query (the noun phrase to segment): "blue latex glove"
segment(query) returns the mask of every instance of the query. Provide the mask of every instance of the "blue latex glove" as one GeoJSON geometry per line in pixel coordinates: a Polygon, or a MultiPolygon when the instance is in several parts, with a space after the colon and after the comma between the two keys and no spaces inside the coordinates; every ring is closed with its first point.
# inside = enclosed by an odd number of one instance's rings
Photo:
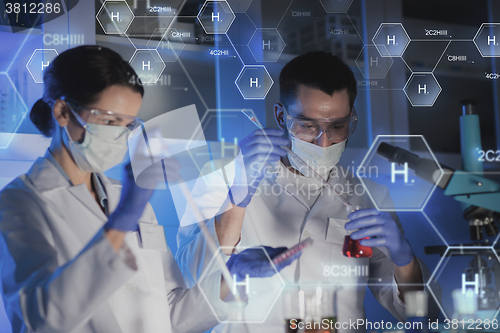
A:
{"type": "MultiPolygon", "coordinates": [[[[270,247],[265,246],[258,248],[253,248],[247,249],[238,254],[232,255],[227,263],[227,266],[232,276],[236,275],[238,281],[242,281],[246,279],[246,274],[250,277],[268,277],[272,276],[276,273],[269,259],[269,258],[273,259],[288,248],[284,247],[274,248],[270,247]],[[262,248],[264,248],[270,258],[267,257],[262,248]]],[[[278,271],[279,271],[290,264],[302,254],[302,250],[294,254],[294,255],[275,266],[278,271]]]]}
{"type": "Polygon", "coordinates": [[[108,221],[105,226],[105,230],[112,229],[117,229],[125,232],[138,230],[138,221],[154,191],[155,190],[142,188],[136,185],[134,178],[131,164],[129,162],[124,168],[121,197],[118,205],[114,212],[109,216],[108,221]]]}
{"type": "Polygon", "coordinates": [[[346,223],[345,228],[349,230],[361,229],[350,235],[351,239],[356,240],[360,240],[360,245],[372,247],[383,246],[387,248],[391,257],[390,259],[398,266],[405,266],[411,263],[414,257],[411,247],[400,231],[396,223],[388,212],[381,212],[376,209],[362,209],[349,214],[350,222],[346,223]],[[370,239],[362,239],[366,237],[370,237],[370,239]]]}
{"type": "Polygon", "coordinates": [[[285,131],[278,129],[260,129],[253,132],[239,143],[240,150],[243,157],[244,164],[247,182],[247,196],[239,203],[235,204],[240,207],[246,207],[250,202],[252,197],[255,193],[261,181],[265,175],[265,171],[270,162],[277,162],[281,157],[286,155],[286,151],[278,146],[289,146],[289,140],[283,137],[285,131]]]}

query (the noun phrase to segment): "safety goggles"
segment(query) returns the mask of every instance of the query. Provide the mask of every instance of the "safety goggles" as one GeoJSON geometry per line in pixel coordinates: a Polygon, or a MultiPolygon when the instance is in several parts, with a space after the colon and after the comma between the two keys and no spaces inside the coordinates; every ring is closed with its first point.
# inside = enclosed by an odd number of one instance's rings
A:
{"type": "Polygon", "coordinates": [[[295,137],[306,142],[312,142],[319,139],[324,132],[330,141],[335,142],[345,141],[355,130],[357,123],[357,114],[355,108],[352,108],[349,116],[341,118],[310,118],[299,116],[291,116],[283,105],[285,113],[285,120],[288,132],[295,137]]]}
{"type": "Polygon", "coordinates": [[[99,136],[98,131],[93,131],[94,125],[117,126],[123,128],[123,131],[117,131],[117,135],[115,139],[117,139],[123,135],[128,135],[135,129],[143,124],[143,121],[138,117],[117,113],[110,111],[105,111],[97,109],[87,108],[83,106],[79,103],[71,99],[64,97],[60,98],[65,101],[70,108],[70,109],[77,120],[85,130],[90,132],[95,135],[99,136]],[[84,112],[79,113],[80,110],[84,112]]]}

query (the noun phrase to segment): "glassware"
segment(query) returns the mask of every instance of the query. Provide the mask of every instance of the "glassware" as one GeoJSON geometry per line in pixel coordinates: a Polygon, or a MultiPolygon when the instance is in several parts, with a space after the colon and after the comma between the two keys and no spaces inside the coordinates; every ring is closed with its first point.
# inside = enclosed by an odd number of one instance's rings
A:
{"type": "Polygon", "coordinates": [[[307,238],[289,249],[281,253],[272,259],[273,265],[277,265],[287,260],[290,261],[290,259],[295,257],[294,256],[298,253],[297,252],[301,251],[305,248],[313,244],[313,240],[311,238],[307,238]]]}
{"type": "Polygon", "coordinates": [[[299,327],[305,317],[305,296],[304,292],[294,285],[293,287],[284,290],[282,299],[283,301],[283,306],[285,326],[285,333],[291,333],[304,332],[304,330],[300,330],[299,327]]]}
{"type": "Polygon", "coordinates": [[[428,333],[428,328],[429,322],[427,318],[428,296],[425,291],[408,291],[405,293],[406,315],[406,322],[412,323],[411,327],[405,329],[405,333],[428,333]]]}
{"type": "MultiPolygon", "coordinates": [[[[357,258],[372,257],[373,251],[371,247],[361,245],[359,242],[361,240],[354,240],[350,238],[351,233],[356,230],[346,230],[347,234],[345,237],[343,246],[342,251],[343,255],[347,257],[353,257],[357,258]]],[[[349,209],[349,213],[362,209],[360,206],[355,206],[349,209]]],[[[365,240],[370,238],[366,237],[365,240]]]]}
{"type": "MultiPolygon", "coordinates": [[[[464,333],[472,331],[467,329],[470,323],[480,323],[476,322],[478,318],[478,302],[477,300],[478,296],[473,289],[456,289],[452,291],[452,295],[454,311],[452,318],[452,321],[460,324],[451,327],[450,333],[464,333]]],[[[474,329],[477,326],[473,325],[474,329]]]]}
{"type": "Polygon", "coordinates": [[[283,299],[284,303],[285,327],[285,333],[336,333],[335,324],[337,320],[336,315],[336,289],[321,287],[319,286],[314,289],[299,290],[298,288],[290,289],[285,291],[283,299]]]}
{"type": "Polygon", "coordinates": [[[305,322],[306,326],[305,333],[336,333],[335,324],[337,319],[336,316],[336,290],[334,289],[317,286],[315,290],[311,290],[306,296],[306,317],[305,322]],[[306,325],[310,323],[310,327],[306,325]]]}

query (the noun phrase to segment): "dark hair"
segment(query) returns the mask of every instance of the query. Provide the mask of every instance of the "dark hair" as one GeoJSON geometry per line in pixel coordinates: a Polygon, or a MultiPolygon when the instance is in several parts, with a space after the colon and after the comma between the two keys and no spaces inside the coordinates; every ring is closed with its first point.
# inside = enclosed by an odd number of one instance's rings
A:
{"type": "Polygon", "coordinates": [[[44,96],[34,104],[30,113],[30,119],[44,136],[51,137],[54,126],[51,107],[56,100],[64,96],[84,105],[91,104],[97,101],[101,92],[112,85],[119,85],[127,87],[144,96],[144,89],[140,80],[134,70],[129,63],[123,60],[119,54],[105,47],[84,45],[63,52],[53,60],[44,72],[44,96]]]}
{"type": "Polygon", "coordinates": [[[279,79],[280,85],[280,100],[286,107],[295,101],[298,86],[302,84],[308,87],[318,89],[329,95],[347,89],[350,105],[352,109],[357,93],[357,84],[352,70],[338,57],[322,51],[312,51],[296,57],[286,64],[281,71],[279,79]]]}

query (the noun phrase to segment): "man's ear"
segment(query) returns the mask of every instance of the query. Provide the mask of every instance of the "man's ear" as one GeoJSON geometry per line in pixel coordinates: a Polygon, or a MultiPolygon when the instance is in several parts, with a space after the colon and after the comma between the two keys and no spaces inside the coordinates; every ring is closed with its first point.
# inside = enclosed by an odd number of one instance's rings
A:
{"type": "Polygon", "coordinates": [[[279,127],[280,128],[284,130],[285,130],[286,124],[285,119],[285,115],[284,106],[280,103],[276,103],[274,106],[274,113],[275,119],[279,127]]]}
{"type": "Polygon", "coordinates": [[[70,120],[70,112],[71,112],[68,105],[63,101],[59,99],[54,103],[54,104],[52,112],[59,126],[63,127],[67,126],[70,120]]]}

